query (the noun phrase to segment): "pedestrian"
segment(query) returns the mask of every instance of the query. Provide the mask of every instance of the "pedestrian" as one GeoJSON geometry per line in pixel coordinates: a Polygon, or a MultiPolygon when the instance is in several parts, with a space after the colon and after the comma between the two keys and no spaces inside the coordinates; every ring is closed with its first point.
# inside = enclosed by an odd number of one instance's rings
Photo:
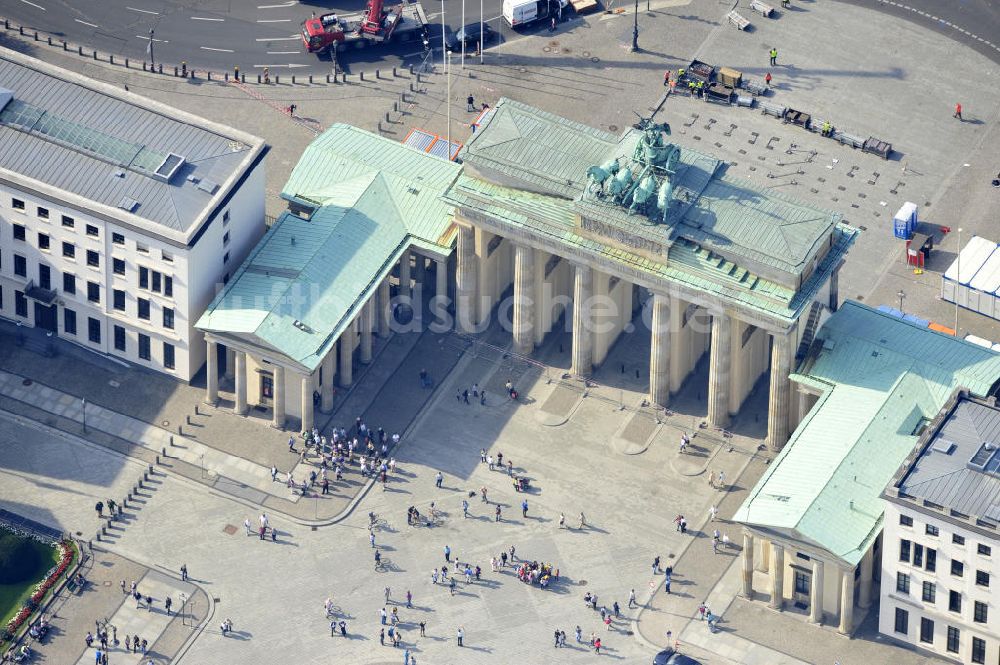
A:
{"type": "Polygon", "coordinates": [[[406,607],[408,608],[412,608],[412,594],[410,590],[407,590],[406,595],[406,607]]]}
{"type": "Polygon", "coordinates": [[[765,82],[767,87],[771,87],[770,86],[772,80],[772,76],[770,72],[767,72],[765,76],[765,82]]]}
{"type": "Polygon", "coordinates": [[[404,665],[410,665],[410,653],[408,649],[407,648],[404,652],[404,665]]]}
{"type": "Polygon", "coordinates": [[[671,70],[667,69],[664,74],[663,81],[663,83],[664,87],[668,87],[670,83],[671,74],[671,70]]]}
{"type": "Polygon", "coordinates": [[[171,613],[172,601],[172,598],[168,596],[165,601],[165,604],[166,612],[169,616],[171,613]]]}
{"type": "Polygon", "coordinates": [[[594,643],[595,653],[599,655],[602,644],[600,638],[596,638],[594,643]]]}
{"type": "Polygon", "coordinates": [[[385,607],[383,607],[380,611],[380,621],[381,625],[386,625],[387,623],[387,613],[385,607]]]}
{"type": "MultiPolygon", "coordinates": [[[[469,399],[469,393],[467,389],[462,391],[462,398],[464,403],[466,404],[470,404],[469,399]]],[[[470,106],[469,110],[475,110],[470,106]]],[[[472,99],[471,97],[468,99],[472,99]]]]}
{"type": "MultiPolygon", "coordinates": [[[[471,93],[467,98],[467,112],[474,112],[477,110],[474,101],[474,97],[471,93]]],[[[463,395],[464,397],[465,403],[468,403],[468,391],[466,390],[463,395]]]]}
{"type": "Polygon", "coordinates": [[[457,631],[457,645],[460,647],[464,646],[463,642],[464,638],[464,629],[460,626],[457,631]]]}
{"type": "Polygon", "coordinates": [[[652,566],[652,571],[653,575],[659,574],[660,568],[660,557],[658,554],[654,559],[652,566]]]}
{"type": "Polygon", "coordinates": [[[711,470],[708,479],[708,483],[711,487],[715,488],[715,478],[716,478],[714,470],[711,470]]]}
{"type": "Polygon", "coordinates": [[[486,463],[487,459],[487,455],[485,449],[481,449],[480,455],[482,463],[486,463]]]}
{"type": "Polygon", "coordinates": [[[585,516],[583,512],[581,512],[579,516],[579,529],[583,529],[586,525],[585,516]]]}
{"type": "Polygon", "coordinates": [[[610,632],[612,623],[612,620],[610,614],[605,617],[604,624],[605,622],[606,631],[610,632]]]}
{"type": "Polygon", "coordinates": [[[468,501],[463,499],[462,503],[463,513],[464,518],[467,518],[468,516],[469,505],[468,501]]]}
{"type": "Polygon", "coordinates": [[[446,545],[444,547],[444,554],[446,562],[450,562],[451,560],[451,551],[450,546],[446,545]]]}
{"type": "Polygon", "coordinates": [[[271,470],[271,474],[272,482],[276,482],[278,473],[278,468],[277,470],[276,466],[272,465],[271,470]]]}
{"type": "Polygon", "coordinates": [[[98,514],[99,518],[102,518],[103,516],[104,503],[102,501],[98,501],[95,505],[95,509],[98,514]]]}
{"type": "Polygon", "coordinates": [[[505,568],[507,564],[508,556],[507,552],[503,551],[500,556],[502,564],[502,567],[505,568]]]}
{"type": "Polygon", "coordinates": [[[492,456],[487,456],[486,461],[487,459],[488,468],[490,471],[494,471],[494,461],[492,456]]]}
{"type": "Polygon", "coordinates": [[[558,525],[560,529],[564,528],[565,524],[565,515],[562,513],[560,513],[558,523],[558,525]]]}
{"type": "Polygon", "coordinates": [[[436,585],[438,580],[438,569],[435,567],[432,571],[432,584],[436,585]]]}
{"type": "Polygon", "coordinates": [[[296,452],[294,447],[295,441],[294,436],[290,435],[288,441],[288,448],[289,452],[296,452]]]}
{"type": "Polygon", "coordinates": [[[126,634],[124,642],[125,650],[128,653],[131,649],[131,639],[130,635],[126,634]]]}
{"type": "Polygon", "coordinates": [[[384,590],[385,604],[389,604],[390,601],[391,591],[390,587],[386,586],[384,590]]]}
{"type": "Polygon", "coordinates": [[[421,637],[425,637],[425,627],[426,625],[424,621],[419,622],[419,628],[420,632],[419,633],[421,637]]]}
{"type": "Polygon", "coordinates": [[[776,48],[772,47],[769,52],[770,58],[770,66],[776,66],[776,60],[778,56],[778,52],[776,48]]]}
{"type": "Polygon", "coordinates": [[[557,24],[556,17],[552,17],[550,25],[550,32],[554,32],[557,28],[557,24]]]}
{"type": "Polygon", "coordinates": [[[381,628],[380,631],[379,637],[380,645],[384,646],[385,644],[385,628],[381,628]]]}
{"type": "Polygon", "coordinates": [[[560,632],[557,628],[554,632],[554,647],[557,648],[559,647],[560,632]]]}
{"type": "Polygon", "coordinates": [[[629,609],[633,609],[633,606],[637,606],[636,600],[635,589],[631,589],[629,594],[628,605],[629,609]]]}
{"type": "Polygon", "coordinates": [[[719,511],[717,506],[713,505],[709,508],[710,517],[710,521],[716,521],[719,511]]]}
{"type": "Polygon", "coordinates": [[[187,564],[182,564],[181,568],[180,569],[182,581],[187,581],[188,579],[188,571],[186,565],[187,564]]]}
{"type": "Polygon", "coordinates": [[[953,117],[963,121],[962,114],[962,106],[960,103],[956,103],[955,107],[955,111],[953,117]]]}
{"type": "Polygon", "coordinates": [[[566,635],[565,631],[560,631],[559,642],[559,647],[564,648],[566,644],[566,635]]]}
{"type": "Polygon", "coordinates": [[[442,487],[443,479],[443,474],[439,471],[436,475],[436,477],[435,484],[437,488],[441,488],[442,487]]]}
{"type": "Polygon", "coordinates": [[[501,508],[499,504],[498,504],[495,509],[495,521],[500,523],[501,519],[501,508]]]}
{"type": "Polygon", "coordinates": [[[522,502],[521,506],[522,512],[522,517],[525,518],[527,517],[528,507],[528,503],[526,499],[525,498],[522,502]]]}
{"type": "Polygon", "coordinates": [[[725,489],[726,485],[725,480],[725,473],[724,471],[720,471],[718,477],[719,489],[725,489]]]}
{"type": "Polygon", "coordinates": [[[686,432],[682,434],[680,440],[680,445],[679,449],[680,453],[685,453],[690,440],[686,432]]]}
{"type": "Polygon", "coordinates": [[[616,619],[619,618],[620,614],[620,607],[618,602],[614,601],[613,605],[613,609],[614,615],[616,619]]]}
{"type": "Polygon", "coordinates": [[[486,397],[486,392],[487,391],[483,390],[480,393],[480,405],[484,406],[485,405],[486,397]]]}
{"type": "Polygon", "coordinates": [[[670,644],[672,639],[672,631],[668,630],[666,634],[666,641],[668,648],[670,644]]]}
{"type": "Polygon", "coordinates": [[[369,537],[370,543],[371,548],[375,548],[375,540],[374,531],[372,530],[369,537]]]}
{"type": "Polygon", "coordinates": [[[485,502],[488,503],[487,490],[488,489],[484,486],[480,488],[481,502],[485,502]]]}
{"type": "Polygon", "coordinates": [[[508,473],[508,477],[512,477],[513,466],[511,461],[508,459],[507,465],[508,473]]]}
{"type": "Polygon", "coordinates": [[[456,589],[457,584],[455,579],[454,576],[449,580],[449,587],[450,595],[453,596],[455,595],[456,589]]]}
{"type": "Polygon", "coordinates": [[[667,575],[665,581],[665,591],[667,594],[671,594],[671,585],[672,577],[669,575],[667,575]]]}

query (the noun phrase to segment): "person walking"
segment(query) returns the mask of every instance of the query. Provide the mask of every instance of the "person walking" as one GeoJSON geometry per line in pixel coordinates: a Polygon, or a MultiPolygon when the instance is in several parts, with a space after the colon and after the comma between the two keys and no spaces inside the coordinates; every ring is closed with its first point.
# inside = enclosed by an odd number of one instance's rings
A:
{"type": "Polygon", "coordinates": [[[457,584],[454,576],[452,576],[449,581],[449,587],[450,595],[455,596],[457,584]]]}
{"type": "Polygon", "coordinates": [[[371,548],[375,548],[375,539],[374,532],[373,530],[369,532],[369,539],[371,548]]]}
{"type": "Polygon", "coordinates": [[[246,536],[250,536],[251,534],[251,524],[249,518],[245,518],[244,524],[246,532],[246,536]]]}
{"type": "Polygon", "coordinates": [[[188,581],[188,572],[186,564],[182,564],[180,568],[181,576],[182,581],[188,581]]]}
{"type": "Polygon", "coordinates": [[[560,513],[558,523],[558,525],[560,529],[564,528],[565,524],[565,515],[562,513],[560,513]]]}
{"type": "Polygon", "coordinates": [[[667,69],[664,74],[663,81],[663,86],[665,87],[669,87],[670,83],[671,75],[671,70],[667,69]]]}
{"type": "Polygon", "coordinates": [[[383,626],[387,624],[387,612],[385,607],[383,607],[380,611],[380,622],[383,626]]]}
{"type": "MultiPolygon", "coordinates": [[[[477,110],[475,106],[474,100],[474,96],[470,94],[467,98],[467,112],[474,112],[477,110]]],[[[465,398],[465,402],[468,403],[468,391],[466,391],[465,398]]]]}
{"type": "Polygon", "coordinates": [[[386,586],[384,590],[385,603],[388,604],[390,603],[391,591],[390,587],[386,586]]]}
{"type": "Polygon", "coordinates": [[[410,590],[407,590],[406,595],[406,605],[407,609],[412,608],[412,594],[410,590]]]}
{"type": "Polygon", "coordinates": [[[460,647],[464,646],[463,642],[464,638],[464,629],[460,626],[457,630],[457,645],[460,647]]]}
{"type": "Polygon", "coordinates": [[[963,121],[962,112],[962,107],[961,103],[956,103],[955,107],[955,111],[953,117],[963,121]]]}
{"type": "Polygon", "coordinates": [[[525,498],[522,502],[521,506],[522,512],[522,517],[525,518],[527,517],[528,507],[528,503],[526,499],[525,498]]]}
{"type": "Polygon", "coordinates": [[[770,66],[776,66],[776,60],[778,56],[778,52],[776,48],[772,47],[769,52],[770,60],[770,66]]]}
{"type": "Polygon", "coordinates": [[[501,508],[499,504],[498,504],[495,509],[495,521],[500,523],[501,519],[501,508]]]}
{"type": "Polygon", "coordinates": [[[634,588],[629,591],[628,606],[630,610],[635,606],[637,606],[636,597],[634,588]]]}
{"type": "Polygon", "coordinates": [[[708,479],[708,483],[713,489],[716,485],[715,484],[716,475],[714,470],[711,470],[708,479]]]}
{"type": "Polygon", "coordinates": [[[385,629],[384,627],[380,629],[380,632],[379,637],[380,645],[384,646],[385,644],[385,629]]]}
{"type": "Polygon", "coordinates": [[[710,521],[716,521],[719,511],[718,506],[712,505],[709,509],[710,521]]]}
{"type": "Polygon", "coordinates": [[[421,621],[419,624],[419,634],[421,637],[425,637],[425,629],[426,625],[425,621],[421,621]]]}
{"type": "Polygon", "coordinates": [[[614,600],[613,607],[614,616],[617,620],[618,619],[620,615],[620,607],[618,602],[614,600]]]}
{"type": "Polygon", "coordinates": [[[436,475],[436,477],[435,484],[437,488],[442,488],[443,478],[443,474],[439,471],[436,475]]]}
{"type": "Polygon", "coordinates": [[[463,499],[462,503],[463,515],[464,518],[468,518],[469,504],[467,500],[463,499]]]}
{"type": "Polygon", "coordinates": [[[719,488],[721,490],[723,490],[726,488],[725,477],[725,472],[720,470],[718,478],[719,488]]]}
{"type": "Polygon", "coordinates": [[[770,72],[767,72],[765,76],[765,83],[768,88],[770,87],[772,79],[772,76],[770,72]]]}
{"type": "Polygon", "coordinates": [[[272,482],[276,482],[277,480],[278,470],[275,465],[272,465],[271,470],[271,474],[272,482]]]}
{"type": "Polygon", "coordinates": [[[594,644],[595,654],[600,654],[600,650],[602,645],[601,640],[599,637],[595,639],[594,644]]]}
{"type": "Polygon", "coordinates": [[[444,547],[444,554],[446,562],[450,562],[451,560],[451,551],[450,546],[446,545],[444,547]]]}
{"type": "Polygon", "coordinates": [[[554,648],[559,648],[560,632],[557,628],[554,632],[554,648]]]}
{"type": "Polygon", "coordinates": [[[579,529],[582,529],[581,530],[585,528],[586,524],[585,516],[583,512],[581,512],[579,516],[579,529]]]}
{"type": "Polygon", "coordinates": [[[483,448],[480,453],[481,461],[482,463],[486,463],[487,459],[487,454],[485,449],[483,448]]]}

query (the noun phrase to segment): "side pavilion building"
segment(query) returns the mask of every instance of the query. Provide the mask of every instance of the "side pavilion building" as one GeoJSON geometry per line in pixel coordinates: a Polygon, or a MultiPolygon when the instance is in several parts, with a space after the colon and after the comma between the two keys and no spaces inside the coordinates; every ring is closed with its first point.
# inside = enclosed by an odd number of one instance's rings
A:
{"type": "Polygon", "coordinates": [[[724,428],[762,375],[770,373],[767,443],[778,450],[788,438],[790,414],[789,376],[797,350],[807,347],[825,311],[837,310],[837,274],[857,231],[841,222],[838,214],[810,207],[776,191],[730,175],[725,162],[669,143],[670,126],[643,121],[618,136],[503,98],[460,152],[463,170],[443,198],[457,209],[457,316],[459,329],[470,333],[486,325],[506,290],[513,288],[513,334],[515,350],[529,355],[564,313],[572,324],[572,372],[586,378],[604,358],[643,301],[649,303],[651,336],[649,390],[652,403],[666,406],[706,351],[709,355],[708,424],[724,428]]]}

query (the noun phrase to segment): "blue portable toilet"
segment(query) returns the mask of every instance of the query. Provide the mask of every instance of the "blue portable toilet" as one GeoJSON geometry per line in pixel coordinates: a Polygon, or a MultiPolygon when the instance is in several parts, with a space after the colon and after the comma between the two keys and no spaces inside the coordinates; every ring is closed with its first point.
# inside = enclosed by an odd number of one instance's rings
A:
{"type": "Polygon", "coordinates": [[[906,240],[911,238],[916,227],[918,221],[916,204],[911,202],[905,202],[894,217],[893,224],[893,232],[895,237],[906,240]]]}

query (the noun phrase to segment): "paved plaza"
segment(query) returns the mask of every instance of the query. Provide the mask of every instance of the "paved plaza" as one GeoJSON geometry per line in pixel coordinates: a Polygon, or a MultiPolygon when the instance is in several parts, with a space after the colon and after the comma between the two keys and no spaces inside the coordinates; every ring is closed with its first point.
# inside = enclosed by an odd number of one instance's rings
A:
{"type": "MultiPolygon", "coordinates": [[[[126,519],[97,543],[90,564],[91,591],[61,600],[54,638],[40,650],[44,663],[88,662],[81,637],[98,617],[148,636],[158,662],[263,664],[291,656],[298,662],[401,663],[407,647],[419,663],[540,663],[594,658],[590,644],[576,644],[574,628],[599,635],[611,660],[646,663],[670,636],[705,663],[927,663],[935,661],[875,639],[874,607],[853,641],[805,622],[804,617],[738,599],[740,532],[726,521],[770,462],[761,442],[768,385],[758,386],[727,436],[697,428],[705,414],[705,366],[695,372],[665,414],[642,406],[649,355],[648,334],[624,335],[589,386],[560,378],[569,366],[569,334],[553,332],[527,363],[509,353],[510,336],[494,329],[473,340],[452,335],[398,335],[384,342],[349,394],[339,395],[330,422],[347,425],[359,414],[405,434],[387,490],[368,486],[352,471],[331,499],[299,499],[269,480],[268,467],[291,468],[286,432],[273,431],[261,417],[238,418],[226,412],[227,385],[218,410],[203,406],[203,377],[188,386],[65,353],[52,361],[5,343],[0,353],[0,506],[90,540],[100,526],[93,503],[124,496],[164,447],[169,451],[126,519]],[[197,597],[190,616],[180,620],[136,607],[121,596],[117,578],[137,579],[157,593],[197,597]],[[490,558],[514,546],[518,558],[552,563],[561,574],[550,590],[522,584],[511,571],[490,572],[490,558]],[[450,589],[430,582],[447,544],[454,559],[482,567],[482,580],[450,589]],[[512,461],[516,472],[531,477],[531,492],[516,494],[507,476],[480,463],[481,447],[512,461]],[[402,647],[378,644],[385,587],[401,617],[402,647]],[[581,598],[587,591],[623,610],[607,631],[581,598]],[[277,532],[276,543],[245,536],[244,519],[255,525],[263,510],[277,532]],[[721,632],[712,635],[694,616],[701,601],[722,614],[721,632]],[[409,505],[427,515],[432,501],[442,516],[432,528],[406,525],[409,505]],[[375,534],[383,565],[376,571],[367,528],[369,510],[386,521],[375,534]],[[650,568],[655,556],[675,569],[670,597],[650,568]],[[332,637],[322,604],[330,596],[348,637],[332,637]],[[486,404],[463,404],[454,395],[476,382],[487,390],[486,404]],[[437,390],[419,391],[415,375],[425,364],[436,368],[437,390]],[[713,555],[710,536],[717,527],[734,545],[713,555]],[[503,385],[511,377],[522,394],[518,404],[505,399],[503,385]],[[681,432],[696,433],[687,455],[676,451],[681,432]],[[685,536],[673,529],[675,515],[685,514],[691,527],[685,536]],[[555,629],[567,631],[567,649],[552,648],[555,629]],[[712,472],[726,474],[725,489],[709,487],[712,472]],[[88,397],[88,429],[83,431],[81,396],[88,397]],[[190,587],[178,578],[181,563],[192,571],[190,587]],[[218,625],[230,617],[234,633],[222,636],[218,625]],[[455,637],[461,625],[467,645],[459,650],[455,637]],[[626,608],[633,587],[641,608],[626,608]],[[488,487],[489,505],[472,494],[488,487]],[[708,521],[713,504],[722,520],[708,521]]],[[[752,15],[755,30],[739,33],[722,18],[731,6],[705,1],[654,0],[640,15],[642,53],[630,54],[631,13],[575,17],[550,34],[507,35],[501,48],[455,69],[449,101],[442,71],[333,85],[280,84],[261,89],[262,101],[225,85],[144,75],[28,44],[30,54],[261,136],[274,146],[268,160],[268,213],[285,208],[277,195],[316,127],[344,120],[401,140],[412,126],[447,134],[468,137],[467,94],[490,103],[505,95],[616,133],[660,104],[662,71],[699,59],[776,77],[770,101],[804,109],[856,133],[892,141],[900,156],[885,162],[747,109],[712,105],[677,96],[666,100],[656,119],[670,122],[676,142],[728,160],[734,173],[840,213],[863,231],[841,274],[841,296],[894,305],[903,289],[906,310],[951,326],[955,311],[937,297],[941,272],[955,256],[957,228],[991,237],[996,191],[987,184],[996,171],[999,66],[941,34],[854,4],[798,2],[771,21],[752,15]],[[890,228],[892,213],[905,199],[918,203],[939,244],[922,276],[907,268],[890,228]],[[293,122],[274,108],[296,102],[305,121],[293,122]],[[950,117],[957,100],[967,109],[965,123],[950,117]],[[769,47],[779,48],[779,67],[766,66],[769,47]]],[[[1000,341],[997,322],[962,312],[960,330],[1000,341]]],[[[137,657],[112,652],[112,664],[139,662],[137,657]]]]}

